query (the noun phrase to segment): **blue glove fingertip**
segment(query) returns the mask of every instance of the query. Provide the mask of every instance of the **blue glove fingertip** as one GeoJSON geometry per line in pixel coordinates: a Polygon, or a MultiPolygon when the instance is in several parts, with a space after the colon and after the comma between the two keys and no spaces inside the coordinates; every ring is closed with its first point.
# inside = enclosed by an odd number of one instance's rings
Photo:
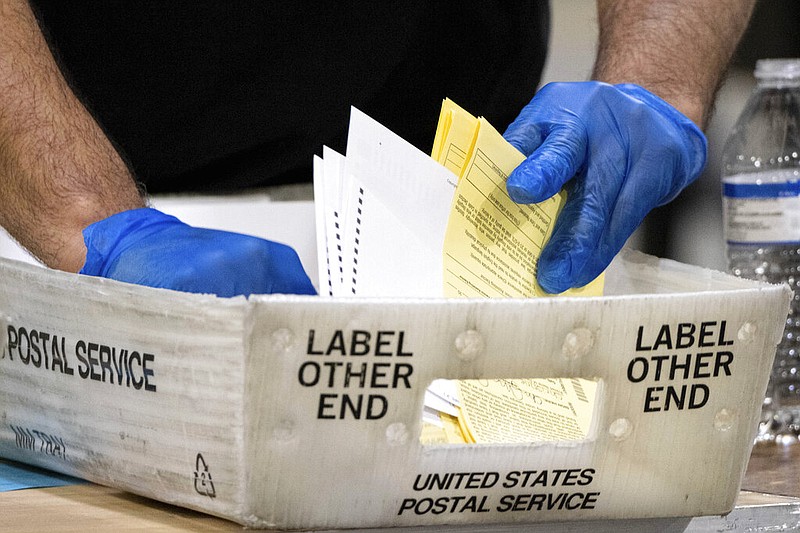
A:
{"type": "Polygon", "coordinates": [[[298,276],[298,278],[294,285],[294,289],[292,292],[293,294],[304,295],[308,295],[315,296],[318,294],[316,290],[308,277],[309,276],[298,276]]]}
{"type": "Polygon", "coordinates": [[[559,294],[571,288],[570,284],[564,282],[564,278],[546,271],[542,271],[537,277],[537,282],[544,291],[549,294],[559,294]]]}
{"type": "Polygon", "coordinates": [[[515,185],[507,182],[507,192],[510,198],[515,202],[519,204],[531,204],[536,203],[535,196],[531,195],[527,189],[521,186],[515,185]]]}
{"type": "Polygon", "coordinates": [[[552,253],[543,253],[539,260],[537,268],[537,281],[542,289],[551,294],[558,294],[572,288],[574,281],[574,277],[572,274],[572,263],[568,253],[564,251],[557,251],[552,253]]]}
{"type": "Polygon", "coordinates": [[[521,204],[531,204],[539,202],[547,198],[542,198],[543,192],[543,187],[541,182],[533,177],[525,161],[510,174],[506,182],[506,189],[509,196],[514,202],[521,204]]]}
{"type": "Polygon", "coordinates": [[[274,257],[271,261],[275,264],[282,265],[282,275],[274,275],[274,282],[269,291],[271,293],[297,294],[300,295],[318,295],[314,287],[304,269],[298,254],[294,249],[284,244],[274,243],[272,249],[274,257]]]}

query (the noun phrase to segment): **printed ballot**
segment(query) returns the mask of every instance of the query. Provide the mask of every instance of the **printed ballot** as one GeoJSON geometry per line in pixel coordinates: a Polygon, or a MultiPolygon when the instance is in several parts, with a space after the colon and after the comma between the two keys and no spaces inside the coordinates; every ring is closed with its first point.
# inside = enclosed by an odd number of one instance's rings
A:
{"type": "MultiPolygon", "coordinates": [[[[483,118],[476,118],[447,98],[443,104],[432,154],[439,162],[459,176],[444,241],[444,296],[489,297],[527,297],[548,295],[536,284],[536,264],[542,249],[552,232],[555,221],[566,200],[566,192],[562,191],[539,204],[521,205],[511,200],[506,191],[505,182],[509,173],[526,158],[508,142],[483,118]]],[[[585,287],[566,291],[566,295],[602,296],[603,274],[585,287]]]]}
{"type": "Polygon", "coordinates": [[[427,390],[421,442],[428,444],[477,443],[527,443],[557,441],[582,441],[591,435],[598,381],[579,378],[542,378],[532,379],[435,380],[427,390]]]}
{"type": "Polygon", "coordinates": [[[314,201],[325,205],[320,210],[325,219],[321,225],[326,231],[317,235],[320,270],[320,294],[334,296],[401,296],[442,297],[442,246],[456,180],[455,176],[424,153],[363,113],[352,108],[346,158],[329,149],[323,150],[323,163],[315,165],[315,194],[322,193],[314,201]]]}
{"type": "MultiPolygon", "coordinates": [[[[352,108],[346,157],[326,147],[314,166],[314,185],[318,222],[317,243],[321,294],[330,296],[489,297],[520,297],[547,296],[536,284],[536,263],[567,196],[564,191],[537,205],[519,205],[511,200],[505,190],[507,174],[525,158],[483,118],[476,118],[447,98],[443,106],[430,157],[357,109],[352,108]]],[[[567,291],[564,295],[602,295],[603,275],[585,287],[567,291]]]]}
{"type": "MultiPolygon", "coordinates": [[[[317,223],[320,292],[329,296],[508,297],[548,296],[536,284],[536,262],[567,196],[564,191],[537,205],[518,205],[505,192],[506,175],[525,158],[483,118],[477,118],[448,99],[444,100],[430,157],[357,109],[352,109],[346,156],[324,147],[322,158],[315,158],[314,181],[317,223]]],[[[421,441],[427,443],[475,443],[586,439],[591,422],[597,383],[588,380],[530,379],[526,380],[484,380],[480,382],[436,380],[426,392],[421,441]]],[[[603,276],[585,287],[569,291],[565,295],[602,295],[603,276]]]]}

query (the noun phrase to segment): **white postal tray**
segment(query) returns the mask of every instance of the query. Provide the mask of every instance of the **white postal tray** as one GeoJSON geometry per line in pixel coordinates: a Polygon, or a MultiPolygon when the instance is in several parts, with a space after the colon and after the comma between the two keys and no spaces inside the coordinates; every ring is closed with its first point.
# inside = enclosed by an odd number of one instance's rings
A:
{"type": "Polygon", "coordinates": [[[753,282],[627,251],[608,270],[606,297],[515,300],[353,299],[283,296],[223,299],[148,288],[58,272],[9,260],[0,261],[0,455],[230,519],[251,527],[297,529],[503,523],[692,516],[726,513],[733,508],[753,441],[775,347],[781,335],[791,296],[790,288],[753,282]],[[424,389],[435,378],[526,378],[583,377],[603,380],[590,439],[580,442],[515,445],[422,446],[419,442],[424,389]]]}

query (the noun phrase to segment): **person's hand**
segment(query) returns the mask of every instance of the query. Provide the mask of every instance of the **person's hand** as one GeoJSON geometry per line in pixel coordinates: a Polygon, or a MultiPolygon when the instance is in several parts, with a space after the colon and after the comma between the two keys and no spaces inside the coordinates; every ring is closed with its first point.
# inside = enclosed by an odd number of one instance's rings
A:
{"type": "Polygon", "coordinates": [[[539,257],[536,279],[546,292],[556,293],[589,283],[605,269],[649,211],[672,200],[701,173],[706,161],[706,139],[698,127],[668,103],[639,86],[630,84],[612,85],[599,82],[550,83],[540,90],[505,132],[504,137],[528,158],[511,173],[507,181],[507,192],[516,203],[538,203],[554,195],[566,184],[568,199],[557,221],[551,238],[539,257]]]}
{"type": "Polygon", "coordinates": [[[317,294],[294,250],[288,246],[254,237],[229,232],[192,227],[171,216],[151,208],[143,208],[118,213],[87,227],[83,232],[87,252],[86,261],[80,273],[148,286],[197,293],[210,293],[225,297],[241,295],[279,293],[317,294]]]}

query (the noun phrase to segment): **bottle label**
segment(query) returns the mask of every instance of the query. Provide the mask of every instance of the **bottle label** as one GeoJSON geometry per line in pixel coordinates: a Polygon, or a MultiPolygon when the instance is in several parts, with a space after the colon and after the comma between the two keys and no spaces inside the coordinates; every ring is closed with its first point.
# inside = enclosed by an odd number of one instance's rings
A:
{"type": "Polygon", "coordinates": [[[776,183],[742,183],[741,177],[725,178],[723,184],[724,216],[725,238],[729,244],[753,244],[766,243],[775,244],[784,243],[789,244],[800,243],[800,181],[787,181],[776,183]]]}

